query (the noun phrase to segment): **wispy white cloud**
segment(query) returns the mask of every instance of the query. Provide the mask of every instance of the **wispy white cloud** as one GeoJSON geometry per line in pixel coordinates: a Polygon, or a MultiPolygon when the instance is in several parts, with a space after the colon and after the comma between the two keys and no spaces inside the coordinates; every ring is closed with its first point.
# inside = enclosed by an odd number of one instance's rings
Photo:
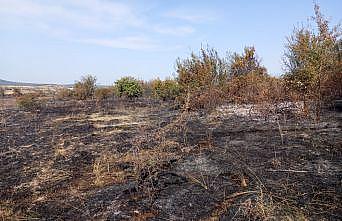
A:
{"type": "Polygon", "coordinates": [[[44,1],[22,0],[0,0],[0,16],[9,19],[20,20],[27,19],[33,21],[38,21],[48,23],[57,23],[66,27],[75,26],[82,28],[113,28],[126,25],[133,26],[139,26],[142,22],[136,17],[132,8],[125,4],[98,0],[71,0],[67,1],[63,0],[57,1],[50,1],[46,0],[44,1]]]}
{"type": "Polygon", "coordinates": [[[154,30],[159,33],[164,34],[172,35],[177,36],[183,36],[194,33],[195,31],[195,29],[193,27],[189,26],[178,26],[174,27],[162,26],[159,25],[154,27],[154,30]]]}
{"type": "Polygon", "coordinates": [[[217,19],[217,15],[208,10],[206,11],[198,9],[194,10],[195,9],[174,9],[176,10],[171,10],[165,13],[164,12],[164,17],[177,19],[182,20],[193,23],[200,23],[213,21],[217,19]]]}
{"type": "Polygon", "coordinates": [[[159,20],[151,19],[151,15],[131,2],[121,2],[110,0],[9,0],[0,0],[0,25],[8,26],[19,29],[24,28],[34,31],[39,31],[54,37],[61,38],[68,41],[79,42],[107,47],[140,50],[163,48],[159,42],[157,33],[166,37],[170,36],[183,37],[191,34],[195,32],[195,28],[191,25],[185,23],[189,21],[194,22],[202,21],[209,18],[187,13],[183,11],[175,11],[169,12],[159,20]],[[180,19],[187,21],[185,22],[169,22],[180,19]]]}
{"type": "Polygon", "coordinates": [[[155,49],[159,48],[158,45],[148,39],[144,37],[131,36],[129,37],[123,37],[106,39],[104,38],[96,38],[82,39],[78,40],[78,42],[83,43],[97,45],[107,47],[118,48],[125,49],[140,50],[155,49]]]}

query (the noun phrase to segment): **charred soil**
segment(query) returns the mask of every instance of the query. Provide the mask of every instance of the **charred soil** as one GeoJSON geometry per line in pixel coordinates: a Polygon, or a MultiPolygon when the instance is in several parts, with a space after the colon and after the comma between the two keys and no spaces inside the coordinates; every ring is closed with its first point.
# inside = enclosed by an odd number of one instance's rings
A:
{"type": "Polygon", "coordinates": [[[341,124],[342,114],[338,112],[326,111],[320,122],[297,118],[283,113],[265,117],[253,112],[242,114],[231,105],[207,114],[198,112],[182,113],[169,103],[146,100],[133,101],[77,102],[56,102],[35,113],[6,108],[0,112],[0,217],[5,220],[19,219],[62,220],[267,220],[342,220],[341,192],[342,164],[341,148],[342,140],[341,124]]]}

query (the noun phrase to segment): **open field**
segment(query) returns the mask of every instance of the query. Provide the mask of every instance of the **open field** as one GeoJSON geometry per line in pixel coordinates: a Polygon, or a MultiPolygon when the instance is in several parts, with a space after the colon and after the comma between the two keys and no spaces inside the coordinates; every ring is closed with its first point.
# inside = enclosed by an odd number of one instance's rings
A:
{"type": "Polygon", "coordinates": [[[0,87],[4,89],[4,95],[9,96],[13,95],[15,89],[20,89],[20,91],[22,94],[33,93],[39,93],[52,94],[61,89],[61,88],[65,88],[65,87],[58,85],[51,85],[33,86],[21,86],[11,85],[1,86],[0,84],[0,87]]]}
{"type": "Polygon", "coordinates": [[[102,102],[88,101],[70,101],[51,104],[39,112],[32,113],[18,110],[14,108],[0,110],[0,217],[4,220],[198,220],[342,220],[341,179],[342,160],[341,151],[342,137],[341,126],[342,112],[326,111],[320,123],[314,123],[287,112],[265,115],[257,107],[251,110],[251,106],[223,106],[210,113],[194,112],[181,112],[170,103],[144,99],[129,101],[116,99],[102,102]]]}

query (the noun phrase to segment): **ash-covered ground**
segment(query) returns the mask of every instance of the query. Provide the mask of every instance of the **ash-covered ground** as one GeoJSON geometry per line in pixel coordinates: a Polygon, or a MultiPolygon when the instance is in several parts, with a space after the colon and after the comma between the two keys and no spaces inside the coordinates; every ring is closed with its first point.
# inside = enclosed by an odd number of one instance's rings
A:
{"type": "Polygon", "coordinates": [[[342,138],[341,125],[342,113],[326,110],[319,123],[298,116],[290,111],[268,113],[252,106],[223,106],[209,113],[191,112],[181,112],[171,104],[147,100],[134,101],[80,102],[59,102],[34,113],[11,109],[1,109],[0,140],[0,217],[4,220],[209,220],[342,220],[341,199],[342,161],[341,150],[342,138]]]}

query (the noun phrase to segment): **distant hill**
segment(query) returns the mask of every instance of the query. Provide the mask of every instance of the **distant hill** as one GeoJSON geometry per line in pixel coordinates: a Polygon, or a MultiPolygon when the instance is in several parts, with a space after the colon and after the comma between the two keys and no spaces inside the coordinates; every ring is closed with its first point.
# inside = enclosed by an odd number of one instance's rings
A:
{"type": "MultiPolygon", "coordinates": [[[[0,86],[60,86],[67,87],[71,87],[75,84],[45,84],[31,83],[17,82],[9,81],[1,79],[0,80],[0,86]]],[[[108,85],[104,85],[99,84],[99,85],[96,86],[100,87],[105,87],[108,85]]]]}
{"type": "Polygon", "coordinates": [[[8,81],[0,79],[0,85],[3,86],[37,86],[48,85],[46,84],[42,84],[30,83],[16,82],[8,81]]]}

